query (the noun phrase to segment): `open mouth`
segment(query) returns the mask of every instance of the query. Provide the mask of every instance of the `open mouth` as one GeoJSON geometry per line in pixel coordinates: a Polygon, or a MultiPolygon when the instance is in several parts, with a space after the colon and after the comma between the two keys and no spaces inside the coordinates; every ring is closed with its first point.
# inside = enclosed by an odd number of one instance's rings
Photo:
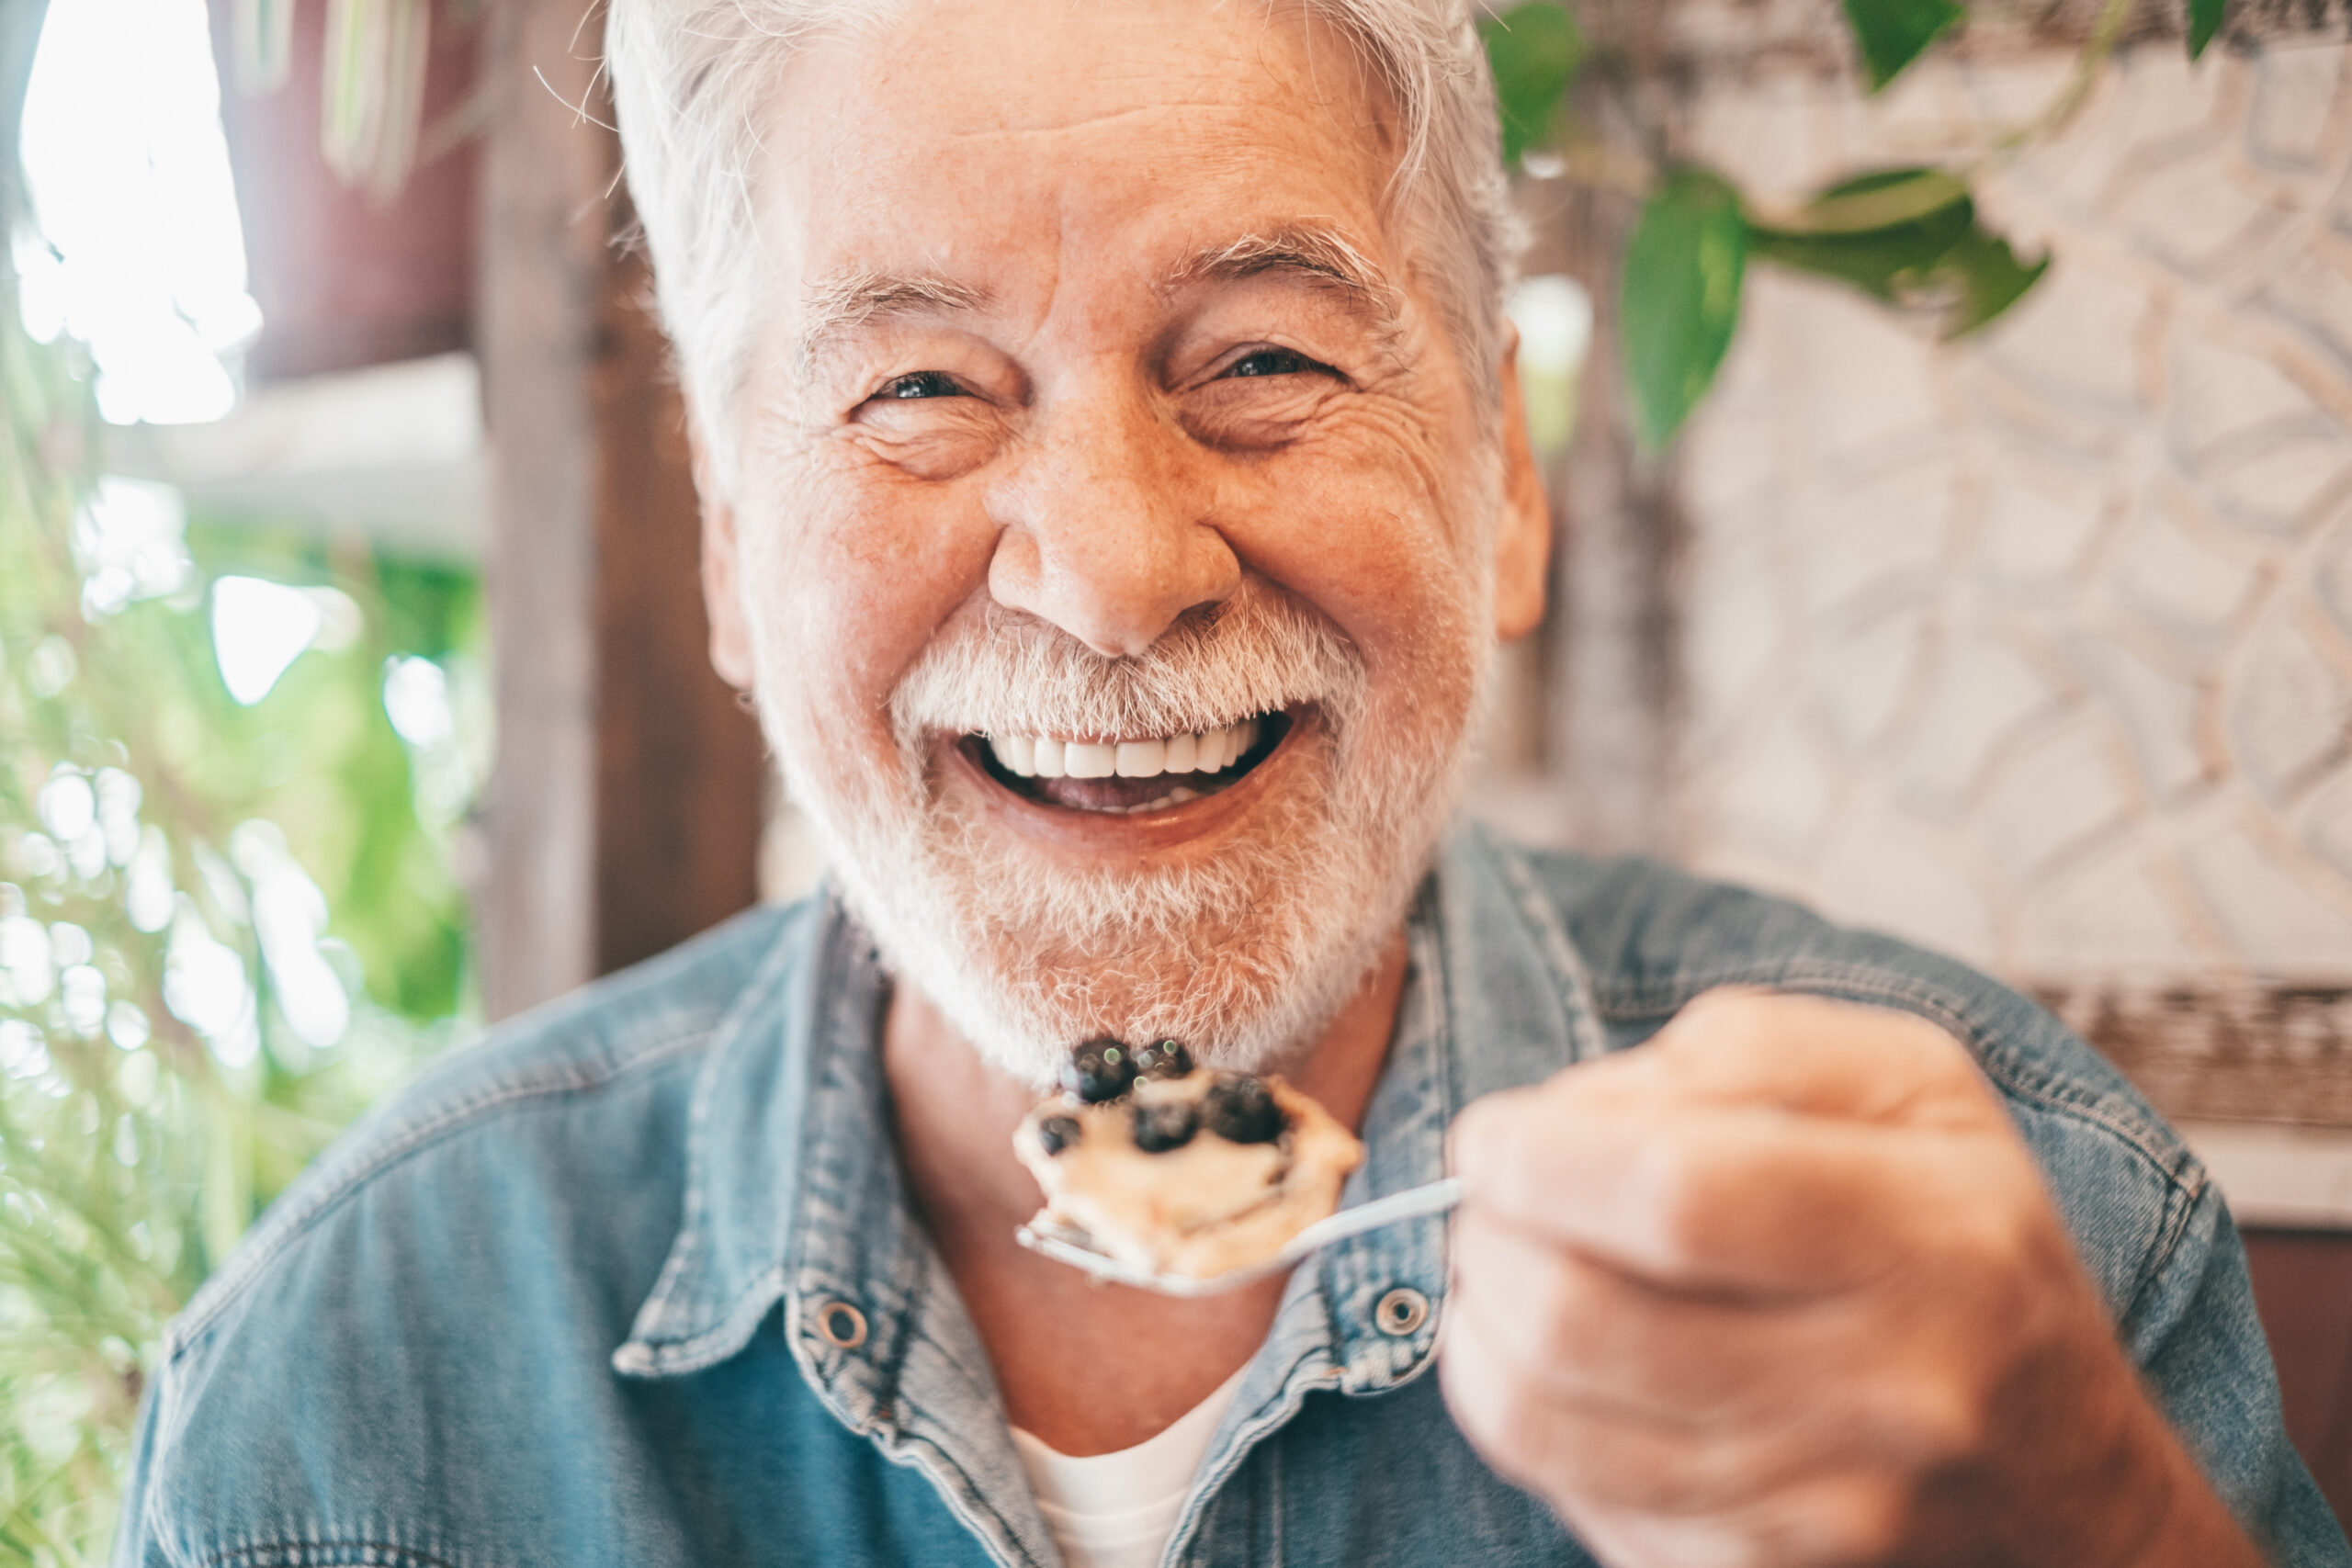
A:
{"type": "Polygon", "coordinates": [[[1271,711],[1198,733],[1097,739],[1075,739],[1035,735],[967,735],[957,744],[994,781],[1024,799],[1069,810],[1112,815],[1129,815],[1166,810],[1229,789],[1273,754],[1295,726],[1292,714],[1271,711]]]}

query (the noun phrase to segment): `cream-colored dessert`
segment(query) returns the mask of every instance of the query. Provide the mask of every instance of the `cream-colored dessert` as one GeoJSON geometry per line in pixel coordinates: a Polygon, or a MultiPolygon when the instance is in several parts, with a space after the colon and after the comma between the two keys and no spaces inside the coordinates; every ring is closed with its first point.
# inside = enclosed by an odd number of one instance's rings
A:
{"type": "MultiPolygon", "coordinates": [[[[1047,1201],[1040,1219],[1081,1232],[1101,1250],[1143,1270],[1204,1278],[1264,1259],[1309,1224],[1336,1212],[1342,1182],[1362,1159],[1361,1144],[1317,1103],[1279,1078],[1192,1068],[1180,1045],[1146,1047],[1144,1076],[1080,1072],[1068,1077],[1072,1089],[1035,1107],[1015,1134],[1015,1152],[1037,1179],[1047,1201]]],[[[1107,1041],[1079,1048],[1100,1055],[1121,1050],[1107,1041]]]]}

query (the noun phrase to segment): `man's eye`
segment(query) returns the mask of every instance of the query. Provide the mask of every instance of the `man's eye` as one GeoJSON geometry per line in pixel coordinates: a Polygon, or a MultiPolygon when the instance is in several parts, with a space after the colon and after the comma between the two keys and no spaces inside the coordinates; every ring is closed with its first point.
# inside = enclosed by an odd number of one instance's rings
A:
{"type": "Polygon", "coordinates": [[[876,396],[884,400],[908,400],[960,397],[967,395],[956,382],[945,374],[927,371],[900,376],[888,383],[876,396]]]}
{"type": "Polygon", "coordinates": [[[1238,361],[1225,373],[1227,377],[1245,378],[1293,375],[1320,370],[1325,367],[1301,355],[1286,350],[1271,348],[1255,351],[1238,361]]]}

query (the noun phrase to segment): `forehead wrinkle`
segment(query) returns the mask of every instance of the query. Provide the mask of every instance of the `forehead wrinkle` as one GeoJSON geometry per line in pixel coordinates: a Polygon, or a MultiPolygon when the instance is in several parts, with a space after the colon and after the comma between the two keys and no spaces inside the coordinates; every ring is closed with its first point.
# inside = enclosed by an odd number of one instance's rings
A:
{"type": "Polygon", "coordinates": [[[859,270],[820,281],[806,293],[795,357],[804,376],[843,340],[875,322],[923,314],[947,314],[978,310],[989,302],[987,291],[939,276],[859,270]]]}
{"type": "Polygon", "coordinates": [[[1337,229],[1302,222],[1244,234],[1229,242],[1198,251],[1165,274],[1159,287],[1164,293],[1203,281],[1234,281],[1272,274],[1290,274],[1339,291],[1370,312],[1383,337],[1395,338],[1403,330],[1399,292],[1367,257],[1337,229]]]}

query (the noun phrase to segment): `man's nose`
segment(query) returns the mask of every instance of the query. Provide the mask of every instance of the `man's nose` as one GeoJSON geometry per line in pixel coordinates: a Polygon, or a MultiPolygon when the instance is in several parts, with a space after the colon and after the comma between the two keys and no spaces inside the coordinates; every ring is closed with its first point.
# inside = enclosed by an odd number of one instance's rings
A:
{"type": "Polygon", "coordinates": [[[1142,398],[1096,398],[1049,417],[1021,458],[989,492],[989,513],[1001,530],[989,570],[989,589],[997,602],[1047,620],[1106,656],[1138,656],[1190,607],[1227,598],[1238,589],[1241,571],[1236,555],[1209,515],[1214,486],[1199,469],[1197,448],[1142,398]]]}

